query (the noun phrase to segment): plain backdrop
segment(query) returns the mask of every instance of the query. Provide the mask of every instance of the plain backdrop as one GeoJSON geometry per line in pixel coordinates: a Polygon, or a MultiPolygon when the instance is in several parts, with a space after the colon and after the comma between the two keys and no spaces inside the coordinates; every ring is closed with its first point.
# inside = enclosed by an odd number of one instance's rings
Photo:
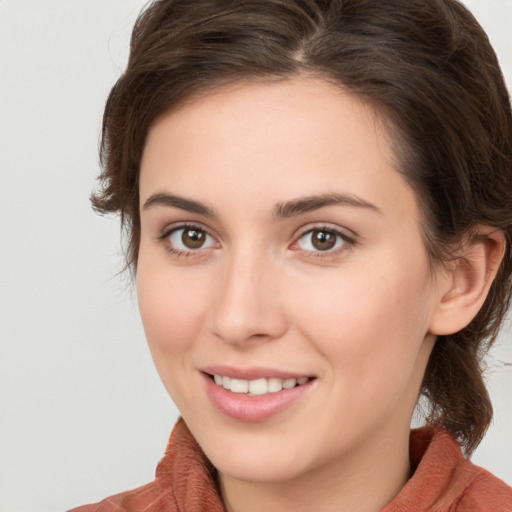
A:
{"type": "MultiPolygon", "coordinates": [[[[163,454],[177,411],[160,383],[149,354],[137,310],[135,294],[128,280],[119,273],[121,266],[118,219],[97,217],[90,209],[88,198],[98,171],[97,145],[105,96],[125,65],[131,26],[144,1],[140,0],[0,0],[0,512],[60,512],[151,481],[158,461],[163,454]]],[[[489,381],[496,410],[495,423],[473,459],[512,484],[512,368],[503,364],[512,361],[512,335],[504,332],[490,362],[489,381]]],[[[466,1],[486,29],[497,50],[510,86],[512,82],[512,0],[470,0],[466,1]]]]}

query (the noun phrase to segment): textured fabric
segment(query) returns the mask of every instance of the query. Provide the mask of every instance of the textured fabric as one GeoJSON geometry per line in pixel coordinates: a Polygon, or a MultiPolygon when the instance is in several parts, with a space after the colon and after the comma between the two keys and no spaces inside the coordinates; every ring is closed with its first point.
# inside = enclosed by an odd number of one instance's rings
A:
{"type": "Polygon", "coordinates": [[[155,481],[142,487],[115,495],[97,504],[80,507],[70,512],[225,512],[216,484],[214,468],[206,458],[188,429],[184,421],[180,419],[174,428],[164,456],[157,467],[155,481]]]}
{"type": "Polygon", "coordinates": [[[486,470],[475,465],[464,457],[458,444],[446,430],[429,427],[412,430],[410,438],[410,459],[417,468],[412,477],[393,501],[381,510],[383,512],[512,512],[512,488],[486,470]]]}
{"type": "MultiPolygon", "coordinates": [[[[395,499],[384,508],[381,512],[512,512],[512,489],[490,473],[465,459],[458,444],[446,430],[424,427],[410,432],[410,459],[417,470],[395,499]]],[[[214,468],[204,455],[181,418],[173,430],[165,455],[157,467],[155,481],[142,487],[113,496],[97,504],[77,508],[70,512],[225,512],[217,487],[214,468]]]]}

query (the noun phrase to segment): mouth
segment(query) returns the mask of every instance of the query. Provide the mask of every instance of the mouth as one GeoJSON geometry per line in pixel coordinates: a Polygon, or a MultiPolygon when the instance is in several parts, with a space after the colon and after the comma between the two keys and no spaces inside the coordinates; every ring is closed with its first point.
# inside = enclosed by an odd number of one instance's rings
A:
{"type": "Polygon", "coordinates": [[[300,403],[305,403],[302,398],[312,393],[317,386],[317,377],[304,373],[290,372],[275,368],[257,367],[244,368],[222,365],[202,367],[200,371],[204,380],[206,393],[212,405],[223,415],[239,421],[255,423],[268,420],[275,416],[280,416],[288,410],[296,410],[300,403]]]}
{"type": "Polygon", "coordinates": [[[240,421],[254,423],[265,421],[279,415],[285,411],[293,409],[295,404],[304,403],[301,398],[310,394],[316,387],[316,377],[262,369],[245,370],[223,367],[218,367],[201,371],[204,378],[206,393],[214,407],[225,416],[240,421]]]}
{"type": "Polygon", "coordinates": [[[277,377],[262,378],[250,380],[233,378],[226,375],[212,374],[205,374],[218,386],[230,392],[250,396],[260,396],[278,392],[284,389],[291,389],[306,384],[311,381],[315,377],[310,377],[288,378],[284,379],[277,377]]]}
{"type": "Polygon", "coordinates": [[[216,385],[223,388],[231,393],[242,394],[249,396],[260,396],[279,392],[283,390],[287,390],[304,385],[311,381],[314,377],[287,378],[283,379],[278,377],[261,378],[250,380],[235,378],[224,375],[216,374],[207,374],[213,381],[216,385]]]}

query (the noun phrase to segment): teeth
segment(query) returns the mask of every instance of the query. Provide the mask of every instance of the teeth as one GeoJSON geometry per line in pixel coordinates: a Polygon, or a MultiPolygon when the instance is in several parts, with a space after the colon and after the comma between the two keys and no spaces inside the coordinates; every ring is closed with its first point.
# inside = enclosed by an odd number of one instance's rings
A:
{"type": "Polygon", "coordinates": [[[271,378],[267,379],[267,386],[268,392],[277,392],[282,390],[282,380],[278,378],[271,378]]]}
{"type": "Polygon", "coordinates": [[[268,391],[267,379],[263,378],[255,380],[249,381],[248,382],[248,386],[250,394],[255,395],[262,395],[267,393],[268,391]]]}
{"type": "Polygon", "coordinates": [[[287,379],[283,381],[283,385],[282,383],[284,389],[289,389],[293,388],[297,384],[297,380],[295,379],[287,379]]]}
{"type": "Polygon", "coordinates": [[[234,379],[231,379],[231,383],[230,390],[235,393],[247,393],[249,390],[249,381],[245,380],[237,379],[232,378],[234,379]]]}
{"type": "Polygon", "coordinates": [[[247,380],[231,378],[224,376],[214,375],[214,380],[216,384],[223,387],[228,390],[235,393],[248,394],[252,396],[265,395],[263,394],[278,392],[284,389],[290,389],[298,385],[302,385],[306,383],[310,380],[308,377],[297,379],[292,378],[288,379],[272,378],[262,378],[254,380],[247,380]]]}

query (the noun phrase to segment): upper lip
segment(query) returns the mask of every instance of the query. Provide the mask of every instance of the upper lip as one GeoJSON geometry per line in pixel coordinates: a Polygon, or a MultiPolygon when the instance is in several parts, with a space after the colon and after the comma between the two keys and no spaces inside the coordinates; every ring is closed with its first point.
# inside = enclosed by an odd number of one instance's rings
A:
{"type": "Polygon", "coordinates": [[[224,365],[216,365],[214,366],[209,366],[199,369],[203,372],[212,375],[219,375],[237,379],[248,380],[254,380],[262,378],[279,378],[284,380],[287,379],[298,379],[308,377],[314,377],[310,374],[296,372],[284,371],[279,369],[260,367],[243,368],[224,365]]]}

